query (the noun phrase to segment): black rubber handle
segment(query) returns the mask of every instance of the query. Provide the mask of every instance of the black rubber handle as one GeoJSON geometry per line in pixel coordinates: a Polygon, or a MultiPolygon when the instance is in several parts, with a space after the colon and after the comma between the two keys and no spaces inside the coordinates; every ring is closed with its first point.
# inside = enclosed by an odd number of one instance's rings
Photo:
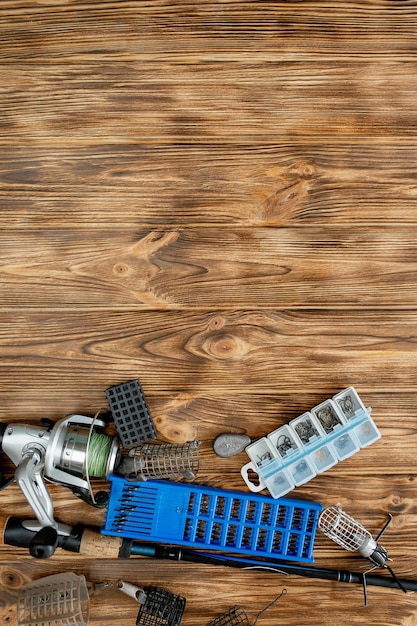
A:
{"type": "Polygon", "coordinates": [[[40,559],[45,559],[50,557],[54,554],[56,549],[58,546],[58,532],[52,527],[44,527],[37,532],[36,532],[29,545],[30,554],[34,557],[40,559]]]}

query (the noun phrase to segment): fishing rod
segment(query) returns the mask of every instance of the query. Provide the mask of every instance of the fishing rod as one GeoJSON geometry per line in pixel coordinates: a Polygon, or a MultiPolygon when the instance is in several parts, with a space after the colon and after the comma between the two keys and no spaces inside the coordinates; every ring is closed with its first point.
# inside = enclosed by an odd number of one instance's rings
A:
{"type": "MultiPolygon", "coordinates": [[[[206,552],[163,544],[139,542],[119,537],[112,537],[101,535],[98,529],[91,529],[81,525],[73,526],[68,533],[66,525],[62,533],[58,533],[55,543],[50,543],[55,538],[48,533],[48,528],[42,528],[36,520],[24,520],[13,516],[0,521],[0,537],[4,544],[27,548],[35,558],[47,558],[52,555],[57,547],[67,551],[78,553],[85,556],[116,558],[143,557],[247,569],[256,569],[291,575],[337,582],[363,585],[365,574],[344,570],[324,568],[305,564],[290,563],[272,559],[248,558],[211,552],[206,552]]],[[[366,573],[366,581],[367,585],[389,588],[403,588],[408,591],[417,591],[417,580],[401,579],[397,581],[392,578],[376,574],[366,573]]]]}
{"type": "MultiPolygon", "coordinates": [[[[324,568],[308,565],[291,564],[272,559],[257,559],[203,552],[165,545],[150,544],[150,545],[133,542],[130,551],[131,556],[141,556],[178,561],[185,561],[213,565],[217,565],[245,569],[257,569],[292,575],[333,581],[337,582],[363,585],[364,574],[345,570],[324,568]]],[[[366,573],[366,584],[389,588],[403,588],[408,591],[417,591],[417,581],[405,579],[395,579],[375,574],[366,573]]]]}

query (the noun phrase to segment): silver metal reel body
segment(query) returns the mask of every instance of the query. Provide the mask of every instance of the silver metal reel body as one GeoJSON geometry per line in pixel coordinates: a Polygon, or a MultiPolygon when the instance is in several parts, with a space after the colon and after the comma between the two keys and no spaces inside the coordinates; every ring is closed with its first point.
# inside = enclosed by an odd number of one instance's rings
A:
{"type": "MultiPolygon", "coordinates": [[[[105,427],[105,422],[99,419],[73,414],[57,422],[53,427],[16,424],[8,424],[5,429],[2,441],[2,449],[16,466],[15,477],[19,486],[35,513],[41,525],[58,529],[58,525],[53,516],[53,504],[45,484],[45,480],[69,487],[78,495],[91,493],[87,465],[89,444],[94,427],[105,427]]],[[[114,438],[107,461],[106,475],[111,474],[118,461],[119,450],[118,439],[114,438]]],[[[60,532],[66,530],[60,524],[60,532]]]]}

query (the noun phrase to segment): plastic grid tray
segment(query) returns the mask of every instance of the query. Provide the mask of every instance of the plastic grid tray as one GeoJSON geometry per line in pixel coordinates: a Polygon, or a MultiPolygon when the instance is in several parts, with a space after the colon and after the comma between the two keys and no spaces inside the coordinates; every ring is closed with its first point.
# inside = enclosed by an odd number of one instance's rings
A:
{"type": "Polygon", "coordinates": [[[125,383],[110,387],[104,391],[110,408],[121,443],[124,448],[128,448],[142,442],[146,442],[156,438],[156,432],[152,418],[139,380],[135,379],[125,383]]]}
{"type": "Polygon", "coordinates": [[[191,484],[152,480],[142,483],[133,483],[113,474],[110,478],[111,484],[110,496],[103,534],[156,542],[251,555],[272,557],[286,560],[313,563],[312,555],[319,514],[322,508],[320,503],[288,499],[274,500],[270,497],[191,484]]]}
{"type": "Polygon", "coordinates": [[[246,447],[246,451],[251,461],[243,466],[241,470],[242,476],[251,491],[258,492],[266,488],[275,499],[285,495],[295,487],[301,485],[345,459],[378,440],[381,436],[375,424],[356,391],[353,387],[349,387],[305,413],[246,447]],[[250,477],[250,472],[254,472],[258,479],[257,484],[253,483],[250,477]]]}

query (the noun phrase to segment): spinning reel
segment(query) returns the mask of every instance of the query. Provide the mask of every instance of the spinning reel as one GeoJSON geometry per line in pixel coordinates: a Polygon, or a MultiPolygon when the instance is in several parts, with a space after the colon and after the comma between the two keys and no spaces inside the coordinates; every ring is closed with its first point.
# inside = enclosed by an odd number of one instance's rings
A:
{"type": "Polygon", "coordinates": [[[120,446],[154,438],[156,433],[139,380],[135,380],[106,389],[106,394],[110,408],[109,414],[113,418],[118,436],[109,436],[103,432],[109,420],[99,416],[100,410],[95,417],[73,414],[55,423],[47,419],[41,420],[41,426],[24,425],[19,423],[0,424],[0,446],[2,450],[16,466],[14,477],[38,519],[37,527],[42,534],[43,539],[55,547],[57,535],[66,535],[72,532],[70,528],[55,521],[52,500],[46,488],[45,481],[65,486],[71,489],[73,493],[87,503],[96,507],[105,507],[108,501],[109,495],[106,491],[100,491],[94,494],[91,485],[90,478],[107,478],[115,471],[121,459],[120,446]]]}
{"type": "Polygon", "coordinates": [[[107,493],[102,491],[94,495],[91,486],[90,477],[100,478],[112,474],[120,458],[118,437],[111,437],[100,432],[106,425],[105,420],[79,415],[71,415],[53,424],[48,420],[42,420],[42,427],[17,424],[0,424],[0,444],[3,451],[16,466],[15,479],[34,511],[42,526],[56,526],[53,516],[53,505],[45,485],[44,480],[69,487],[79,497],[92,506],[102,507],[106,505],[108,498],[107,493]]]}
{"type": "Polygon", "coordinates": [[[93,417],[76,414],[70,415],[56,423],[47,419],[41,420],[41,426],[23,425],[18,423],[0,424],[0,447],[16,467],[14,477],[39,521],[24,521],[24,528],[36,534],[29,548],[32,555],[39,558],[48,558],[65,538],[71,539],[72,527],[55,522],[53,504],[44,481],[68,487],[77,496],[90,505],[101,508],[107,505],[109,498],[107,490],[93,493],[90,478],[109,479],[113,473],[121,474],[130,480],[143,481],[149,478],[194,478],[198,469],[198,440],[182,444],[148,444],[147,442],[158,437],[139,381],[132,381],[108,388],[105,392],[110,409],[100,417],[102,409],[93,417]],[[113,419],[118,436],[110,436],[104,432],[108,422],[113,419]],[[128,449],[128,454],[122,457],[122,449],[128,449]]]}

